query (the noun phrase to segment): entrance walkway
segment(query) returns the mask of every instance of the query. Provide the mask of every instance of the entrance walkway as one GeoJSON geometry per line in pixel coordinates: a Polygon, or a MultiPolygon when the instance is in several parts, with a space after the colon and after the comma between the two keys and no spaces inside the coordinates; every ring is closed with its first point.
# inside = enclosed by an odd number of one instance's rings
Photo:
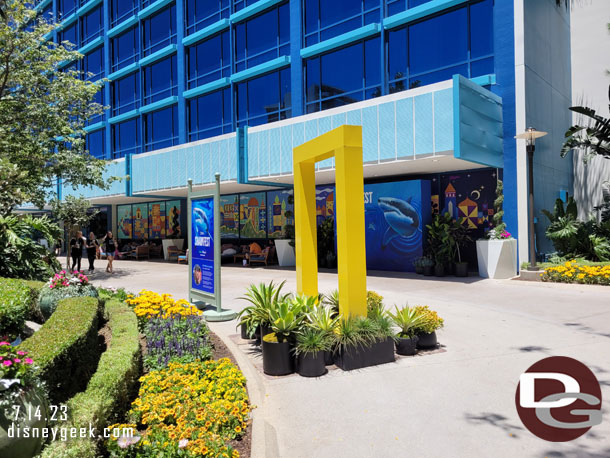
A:
{"type": "MultiPolygon", "coordinates": [[[[252,401],[255,405],[252,452],[252,458],[367,458],[388,457],[443,458],[466,457],[606,458],[610,455],[610,288],[605,287],[487,280],[472,278],[462,281],[450,278],[440,280],[407,274],[386,275],[376,273],[368,277],[368,288],[384,296],[386,305],[428,304],[445,319],[445,329],[440,331],[439,340],[446,348],[446,352],[402,359],[395,363],[347,373],[337,370],[319,379],[291,377],[273,379],[262,375],[234,343],[235,322],[210,324],[211,329],[220,336],[233,352],[246,376],[252,401]],[[541,441],[524,429],[516,412],[514,398],[519,375],[533,363],[549,355],[571,356],[588,365],[602,383],[604,422],[576,441],[564,444],[541,441]]],[[[112,278],[101,271],[92,278],[95,284],[123,287],[134,292],[144,289],[173,294],[175,298],[187,298],[187,265],[118,261],[112,278]]],[[[223,267],[222,279],[224,307],[240,310],[246,302],[238,300],[250,283],[287,280],[287,289],[294,291],[297,282],[294,271],[278,269],[223,267]]],[[[322,293],[336,288],[337,274],[321,272],[319,282],[322,293]]]]}

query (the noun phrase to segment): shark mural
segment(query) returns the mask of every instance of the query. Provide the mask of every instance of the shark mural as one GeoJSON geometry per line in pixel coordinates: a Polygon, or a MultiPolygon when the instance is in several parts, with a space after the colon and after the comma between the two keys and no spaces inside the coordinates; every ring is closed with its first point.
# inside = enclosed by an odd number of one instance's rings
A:
{"type": "Polygon", "coordinates": [[[397,237],[411,237],[417,230],[421,231],[419,214],[411,204],[412,196],[405,201],[400,199],[388,197],[382,197],[378,198],[378,206],[384,213],[385,219],[389,226],[383,237],[382,244],[382,249],[385,249],[392,240],[397,237]]]}

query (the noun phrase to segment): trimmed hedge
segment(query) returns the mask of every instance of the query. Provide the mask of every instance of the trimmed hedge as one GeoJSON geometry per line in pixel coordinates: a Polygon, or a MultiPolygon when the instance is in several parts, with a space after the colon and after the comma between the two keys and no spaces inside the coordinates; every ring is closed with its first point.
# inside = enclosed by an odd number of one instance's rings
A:
{"type": "Polygon", "coordinates": [[[100,304],[98,298],[84,297],[64,299],[60,302],[56,311],[40,330],[21,344],[20,349],[27,351],[38,367],[40,377],[46,382],[49,393],[49,398],[52,404],[57,404],[65,401],[78,392],[84,390],[90,377],[95,371],[99,356],[98,337],[98,320],[100,304]]]}
{"type": "Polygon", "coordinates": [[[41,317],[38,306],[38,298],[40,291],[45,284],[41,282],[0,278],[0,337],[5,337],[11,340],[15,339],[23,331],[26,319],[40,319],[41,317]]]}
{"type": "MultiPolygon", "coordinates": [[[[88,428],[90,423],[100,432],[106,427],[120,420],[131,405],[131,401],[135,396],[141,368],[141,357],[137,319],[131,308],[124,303],[114,300],[106,302],[106,311],[109,317],[108,326],[111,332],[110,346],[101,356],[97,370],[89,382],[86,391],[78,394],[67,402],[71,416],[71,426],[88,428]]],[[[95,440],[80,439],[65,442],[57,441],[49,445],[42,453],[43,458],[93,458],[97,456],[95,440]]]]}

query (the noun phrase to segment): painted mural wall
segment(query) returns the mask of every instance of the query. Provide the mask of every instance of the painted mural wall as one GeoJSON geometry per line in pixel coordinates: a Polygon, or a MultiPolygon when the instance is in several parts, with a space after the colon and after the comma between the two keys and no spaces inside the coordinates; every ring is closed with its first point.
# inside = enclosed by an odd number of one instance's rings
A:
{"type": "Polygon", "coordinates": [[[247,239],[267,238],[267,217],[266,192],[258,192],[256,193],[240,194],[240,237],[247,239]]]}
{"type": "Polygon", "coordinates": [[[239,197],[239,194],[220,196],[220,218],[221,216],[220,227],[221,237],[226,238],[237,239],[239,236],[239,197]]]}
{"type": "Polygon", "coordinates": [[[166,201],[144,203],[121,205],[117,205],[117,218],[118,238],[123,240],[130,239],[142,240],[149,239],[162,239],[168,237],[181,236],[182,232],[182,200],[172,200],[166,201]]]}
{"type": "Polygon", "coordinates": [[[282,189],[280,190],[267,192],[267,200],[269,207],[267,212],[268,216],[268,237],[272,239],[277,239],[282,237],[283,229],[286,224],[294,224],[294,218],[286,218],[286,212],[291,212],[292,215],[294,211],[294,205],[290,201],[293,194],[293,189],[282,189]]]}

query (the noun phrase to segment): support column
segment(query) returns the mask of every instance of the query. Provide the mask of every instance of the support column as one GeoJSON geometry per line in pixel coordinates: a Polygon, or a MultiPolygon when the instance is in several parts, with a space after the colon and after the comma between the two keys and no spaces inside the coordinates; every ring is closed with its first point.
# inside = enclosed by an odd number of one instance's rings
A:
{"type": "Polygon", "coordinates": [[[312,296],[318,296],[317,245],[316,204],[315,181],[315,162],[309,161],[294,165],[300,169],[295,175],[294,182],[294,207],[297,212],[295,216],[296,266],[297,278],[297,292],[312,296]]]}

